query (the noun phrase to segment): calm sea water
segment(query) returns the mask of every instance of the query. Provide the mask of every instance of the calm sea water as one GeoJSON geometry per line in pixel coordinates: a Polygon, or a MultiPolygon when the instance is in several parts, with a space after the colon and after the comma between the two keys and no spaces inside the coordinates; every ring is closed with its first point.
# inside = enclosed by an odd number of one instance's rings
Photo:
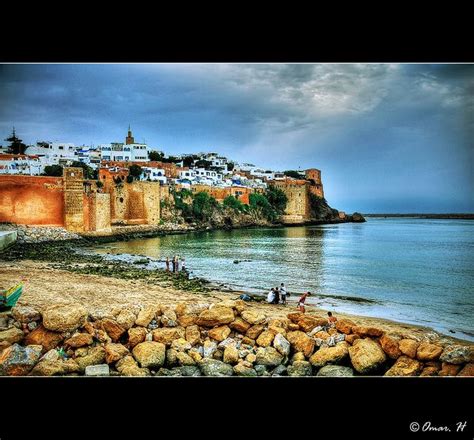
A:
{"type": "Polygon", "coordinates": [[[266,292],[283,281],[293,295],[289,298],[295,300],[297,294],[307,290],[317,294],[309,301],[326,309],[368,316],[383,317],[398,321],[429,326],[443,333],[474,341],[474,221],[462,220],[440,220],[401,218],[395,219],[370,218],[366,223],[280,228],[251,229],[194,233],[105,244],[96,247],[96,251],[111,254],[113,258],[130,258],[129,255],[146,255],[157,261],[148,266],[165,266],[160,260],[177,254],[186,258],[187,268],[196,276],[249,292],[266,292]],[[236,265],[233,260],[243,260],[236,265]]]}

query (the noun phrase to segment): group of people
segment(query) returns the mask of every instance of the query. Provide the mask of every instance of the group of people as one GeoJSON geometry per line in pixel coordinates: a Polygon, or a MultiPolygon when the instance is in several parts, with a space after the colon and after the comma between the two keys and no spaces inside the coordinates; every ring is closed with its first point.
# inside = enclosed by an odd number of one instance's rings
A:
{"type": "Polygon", "coordinates": [[[271,304],[286,304],[286,299],[288,295],[286,288],[285,289],[284,283],[281,283],[280,287],[276,287],[271,289],[267,296],[267,302],[271,304]]]}
{"type": "Polygon", "coordinates": [[[172,266],[172,270],[171,270],[173,273],[177,273],[181,271],[186,272],[185,259],[184,257],[181,257],[181,260],[176,254],[170,261],[169,257],[166,257],[166,262],[165,260],[166,268],[166,272],[170,272],[170,265],[172,266]]]}

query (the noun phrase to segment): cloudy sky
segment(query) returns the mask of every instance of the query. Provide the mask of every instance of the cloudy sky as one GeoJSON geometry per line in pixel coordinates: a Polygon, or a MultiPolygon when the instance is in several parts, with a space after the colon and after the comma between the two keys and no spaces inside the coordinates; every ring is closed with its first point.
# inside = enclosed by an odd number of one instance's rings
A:
{"type": "Polygon", "coordinates": [[[31,143],[41,140],[72,142],[81,145],[124,141],[129,122],[136,140],[169,154],[205,151],[216,151],[233,159],[279,170],[315,167],[321,169],[327,199],[332,207],[351,212],[474,212],[474,144],[474,65],[380,64],[151,64],[53,65],[0,65],[0,136],[8,137],[13,124],[24,142],[31,143]]]}

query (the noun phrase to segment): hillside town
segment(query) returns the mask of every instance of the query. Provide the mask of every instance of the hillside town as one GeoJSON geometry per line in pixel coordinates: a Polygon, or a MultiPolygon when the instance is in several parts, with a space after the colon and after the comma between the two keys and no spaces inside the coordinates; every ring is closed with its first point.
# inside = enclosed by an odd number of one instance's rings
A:
{"type": "MultiPolygon", "coordinates": [[[[17,174],[34,176],[51,175],[51,167],[59,166],[70,167],[79,162],[95,171],[106,169],[111,172],[126,172],[132,164],[142,168],[138,180],[160,182],[160,184],[180,185],[185,188],[190,188],[194,185],[205,185],[221,188],[234,187],[266,189],[269,181],[295,180],[295,178],[305,179],[305,172],[293,172],[291,177],[281,171],[270,170],[250,163],[239,163],[213,152],[188,153],[170,156],[161,151],[150,147],[145,143],[136,143],[130,125],[124,142],[113,142],[96,146],[76,145],[74,143],[37,141],[36,145],[24,145],[17,136],[14,127],[11,137],[5,139],[12,144],[8,146],[0,146],[0,174],[17,174]]],[[[324,197],[321,184],[320,196],[324,197]]]]}

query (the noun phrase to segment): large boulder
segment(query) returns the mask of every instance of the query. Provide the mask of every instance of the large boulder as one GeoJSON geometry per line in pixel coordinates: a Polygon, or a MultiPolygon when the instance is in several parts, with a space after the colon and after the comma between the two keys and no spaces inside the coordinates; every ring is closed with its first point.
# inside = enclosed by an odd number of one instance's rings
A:
{"type": "Polygon", "coordinates": [[[150,323],[155,317],[157,310],[157,306],[152,306],[148,305],[141,309],[135,322],[135,325],[145,327],[147,327],[150,323]]]}
{"type": "Polygon", "coordinates": [[[177,352],[177,355],[176,355],[179,365],[184,366],[192,366],[196,364],[196,363],[192,357],[188,354],[184,352],[177,352]]]}
{"type": "Polygon", "coordinates": [[[32,369],[38,361],[41,355],[42,349],[42,345],[32,345],[25,347],[15,343],[3,350],[0,354],[0,376],[20,376],[27,375],[32,369]]]}
{"type": "Polygon", "coordinates": [[[250,338],[251,339],[256,340],[261,333],[263,332],[264,328],[264,326],[259,324],[260,325],[254,325],[249,328],[246,333],[246,337],[250,338]]]}
{"type": "Polygon", "coordinates": [[[21,342],[24,337],[24,335],[23,331],[15,327],[6,330],[0,331],[0,350],[9,346],[15,343],[21,342]]]}
{"type": "Polygon", "coordinates": [[[303,376],[311,376],[312,374],[312,368],[310,362],[306,361],[295,361],[295,362],[287,367],[287,372],[288,376],[298,377],[303,376]]]}
{"type": "Polygon", "coordinates": [[[271,345],[274,339],[275,335],[275,333],[271,331],[265,330],[259,336],[256,340],[257,345],[264,347],[267,347],[271,345]]]}
{"type": "Polygon", "coordinates": [[[299,320],[297,322],[300,328],[305,332],[309,332],[314,329],[314,328],[319,326],[323,326],[327,324],[327,319],[304,314],[303,314],[299,320]]]}
{"type": "Polygon", "coordinates": [[[80,371],[84,372],[86,367],[92,365],[96,365],[101,364],[105,362],[105,349],[100,346],[97,346],[86,349],[80,349],[76,350],[76,355],[80,352],[81,356],[77,356],[74,359],[79,366],[80,371]]]}
{"type": "Polygon", "coordinates": [[[132,352],[133,356],[139,363],[142,367],[147,368],[157,368],[163,366],[165,360],[166,352],[166,348],[165,344],[157,342],[151,341],[145,341],[135,346],[132,352]]]}
{"type": "Polygon", "coordinates": [[[113,363],[118,361],[123,358],[127,355],[129,354],[129,350],[124,346],[121,344],[114,343],[110,343],[105,345],[105,359],[107,364],[113,363]]]}
{"type": "Polygon", "coordinates": [[[365,339],[359,339],[355,340],[352,346],[350,346],[348,350],[352,365],[354,366],[355,370],[362,374],[367,374],[372,372],[382,365],[386,360],[386,356],[379,343],[371,339],[367,338],[365,339]]]}
{"type": "Polygon", "coordinates": [[[196,323],[200,326],[207,327],[211,327],[218,326],[231,323],[235,318],[234,313],[232,308],[226,307],[219,307],[217,306],[210,309],[204,311],[200,313],[196,323]]]}
{"type": "Polygon", "coordinates": [[[215,342],[206,340],[203,345],[203,357],[207,358],[211,358],[217,350],[217,345],[215,342]]]}
{"type": "Polygon", "coordinates": [[[120,338],[125,332],[125,328],[120,325],[113,319],[108,318],[104,318],[96,322],[96,327],[101,329],[106,332],[113,342],[117,342],[120,338]]]}
{"type": "Polygon", "coordinates": [[[91,365],[86,367],[85,370],[85,376],[109,376],[110,374],[109,366],[106,364],[101,364],[99,365],[91,365]]]}
{"type": "Polygon", "coordinates": [[[238,376],[247,377],[254,377],[258,376],[256,370],[251,366],[253,365],[246,362],[239,362],[238,364],[233,367],[233,369],[234,373],[238,376]]]}
{"type": "Polygon", "coordinates": [[[385,376],[416,376],[420,374],[423,368],[423,364],[420,362],[407,356],[400,356],[395,363],[385,374],[385,376]]]}
{"type": "MultiPolygon", "coordinates": [[[[176,327],[178,324],[178,319],[176,314],[174,310],[168,308],[164,310],[163,309],[163,313],[161,317],[161,322],[164,327],[176,327]]],[[[196,319],[193,319],[193,324],[195,320],[196,319]]]]}
{"type": "Polygon", "coordinates": [[[63,360],[63,359],[58,358],[54,360],[45,359],[41,359],[30,372],[28,376],[57,376],[72,373],[76,373],[80,371],[78,364],[72,359],[63,360]]]}
{"type": "Polygon", "coordinates": [[[352,327],[356,326],[356,324],[352,321],[348,319],[341,319],[336,322],[336,329],[340,332],[349,335],[352,331],[352,327]]]}
{"type": "Polygon", "coordinates": [[[185,338],[185,329],[181,327],[168,327],[166,328],[160,328],[153,331],[153,339],[155,342],[159,342],[164,344],[170,346],[173,340],[181,338],[185,338]]]}
{"type": "Polygon", "coordinates": [[[317,376],[332,377],[352,377],[354,374],[353,369],[349,367],[344,366],[332,365],[327,365],[323,367],[318,371],[317,376]]]}
{"type": "Polygon", "coordinates": [[[42,325],[40,325],[26,336],[24,343],[26,345],[43,345],[43,351],[46,352],[52,349],[57,347],[64,339],[61,333],[56,332],[48,330],[42,325]]]}
{"type": "Polygon", "coordinates": [[[133,327],[134,324],[137,318],[137,317],[130,309],[126,308],[123,308],[116,317],[116,320],[119,325],[126,330],[128,330],[133,327]]]}
{"type": "Polygon", "coordinates": [[[305,333],[301,331],[292,331],[287,333],[287,339],[295,351],[299,351],[303,353],[305,357],[309,358],[313,352],[315,345],[315,341],[305,333]]]}
{"type": "Polygon", "coordinates": [[[41,316],[40,312],[30,306],[15,306],[11,311],[14,319],[22,323],[26,323],[27,324],[31,322],[40,320],[41,316]]]}
{"type": "Polygon", "coordinates": [[[278,351],[278,352],[284,356],[288,356],[289,355],[291,346],[290,343],[282,334],[279,333],[275,335],[275,337],[273,341],[273,345],[278,351]]]}
{"type": "Polygon", "coordinates": [[[332,347],[322,347],[311,356],[309,360],[312,365],[316,367],[322,367],[328,364],[335,364],[339,363],[345,359],[348,355],[348,349],[349,345],[345,342],[339,342],[336,346],[332,347]]]}
{"type": "Polygon", "coordinates": [[[179,339],[174,340],[171,345],[171,349],[173,349],[177,351],[178,352],[185,352],[191,349],[192,347],[191,343],[186,340],[187,339],[181,338],[177,338],[179,339]]]}
{"type": "Polygon", "coordinates": [[[451,364],[449,363],[443,362],[441,366],[441,370],[438,373],[439,376],[456,376],[462,368],[462,365],[451,364]]]}
{"type": "Polygon", "coordinates": [[[201,334],[198,326],[196,325],[192,325],[185,328],[185,338],[192,346],[199,344],[201,341],[201,334]]]}
{"type": "Polygon", "coordinates": [[[89,345],[92,345],[93,341],[93,340],[92,336],[88,333],[77,333],[73,335],[70,338],[65,341],[65,344],[72,348],[77,348],[89,345]]]}
{"type": "Polygon", "coordinates": [[[223,361],[226,363],[230,364],[234,364],[238,363],[240,358],[239,354],[239,350],[233,345],[230,345],[225,348],[223,357],[223,361]]]}
{"type": "Polygon", "coordinates": [[[378,337],[382,336],[384,332],[380,329],[375,327],[359,326],[354,326],[353,325],[352,330],[353,333],[358,335],[363,338],[366,337],[378,337]]]}
{"type": "Polygon", "coordinates": [[[287,317],[292,323],[297,324],[298,324],[298,321],[302,318],[304,314],[300,312],[293,312],[295,313],[291,313],[287,314],[287,317]]]}
{"type": "Polygon", "coordinates": [[[458,374],[457,376],[472,377],[474,376],[474,363],[469,363],[464,366],[464,367],[458,374]]]}
{"type": "Polygon", "coordinates": [[[145,368],[140,368],[135,360],[131,355],[128,355],[116,363],[116,368],[119,373],[124,376],[149,376],[150,374],[149,370],[145,368]]]}
{"type": "Polygon", "coordinates": [[[208,358],[204,358],[201,362],[199,366],[202,372],[206,376],[233,376],[233,367],[221,361],[214,359],[208,358]]]}
{"type": "Polygon", "coordinates": [[[244,310],[241,314],[242,318],[247,322],[252,325],[257,325],[262,324],[266,321],[266,317],[263,313],[253,310],[244,310]]]}
{"type": "Polygon", "coordinates": [[[445,348],[440,357],[441,361],[453,364],[460,364],[474,362],[474,346],[460,345],[452,345],[445,348]]]}
{"type": "Polygon", "coordinates": [[[183,315],[198,315],[209,308],[210,304],[208,303],[197,303],[193,301],[194,302],[186,303],[182,302],[177,304],[175,308],[175,312],[178,317],[182,316],[183,315]]]}
{"type": "Polygon", "coordinates": [[[133,327],[128,330],[128,342],[130,349],[131,349],[141,342],[145,341],[145,340],[147,333],[146,329],[143,327],[133,327]]]}
{"type": "Polygon", "coordinates": [[[193,315],[189,314],[187,315],[182,315],[177,317],[177,321],[178,325],[179,325],[186,328],[186,327],[194,325],[196,322],[198,317],[197,315],[193,315]]]}
{"type": "Polygon", "coordinates": [[[259,347],[256,352],[256,363],[261,365],[270,366],[277,366],[282,363],[284,358],[275,348],[271,347],[259,347]]]}
{"type": "Polygon", "coordinates": [[[399,348],[402,354],[403,354],[411,358],[416,358],[416,355],[419,344],[420,343],[416,341],[411,339],[403,339],[399,341],[399,348]]]}
{"type": "Polygon", "coordinates": [[[416,356],[418,360],[423,361],[431,361],[439,359],[440,356],[443,351],[443,347],[435,344],[424,342],[419,345],[417,350],[417,354],[416,356]]]}
{"type": "Polygon", "coordinates": [[[229,327],[234,330],[240,333],[245,334],[247,331],[251,326],[252,325],[240,317],[237,317],[234,321],[229,324],[229,327]]]}
{"type": "Polygon", "coordinates": [[[226,325],[221,326],[210,329],[208,333],[209,337],[210,337],[218,341],[222,341],[226,339],[229,335],[231,333],[231,329],[226,325]]]}
{"type": "Polygon", "coordinates": [[[43,315],[43,326],[48,330],[60,332],[71,332],[82,326],[86,321],[88,314],[87,310],[82,305],[76,304],[67,304],[65,305],[60,304],[56,305],[52,305],[44,310],[43,315]]]}
{"type": "Polygon", "coordinates": [[[398,340],[388,335],[384,334],[379,340],[381,346],[385,353],[392,359],[396,359],[402,355],[402,353],[399,347],[399,344],[398,340]]]}

